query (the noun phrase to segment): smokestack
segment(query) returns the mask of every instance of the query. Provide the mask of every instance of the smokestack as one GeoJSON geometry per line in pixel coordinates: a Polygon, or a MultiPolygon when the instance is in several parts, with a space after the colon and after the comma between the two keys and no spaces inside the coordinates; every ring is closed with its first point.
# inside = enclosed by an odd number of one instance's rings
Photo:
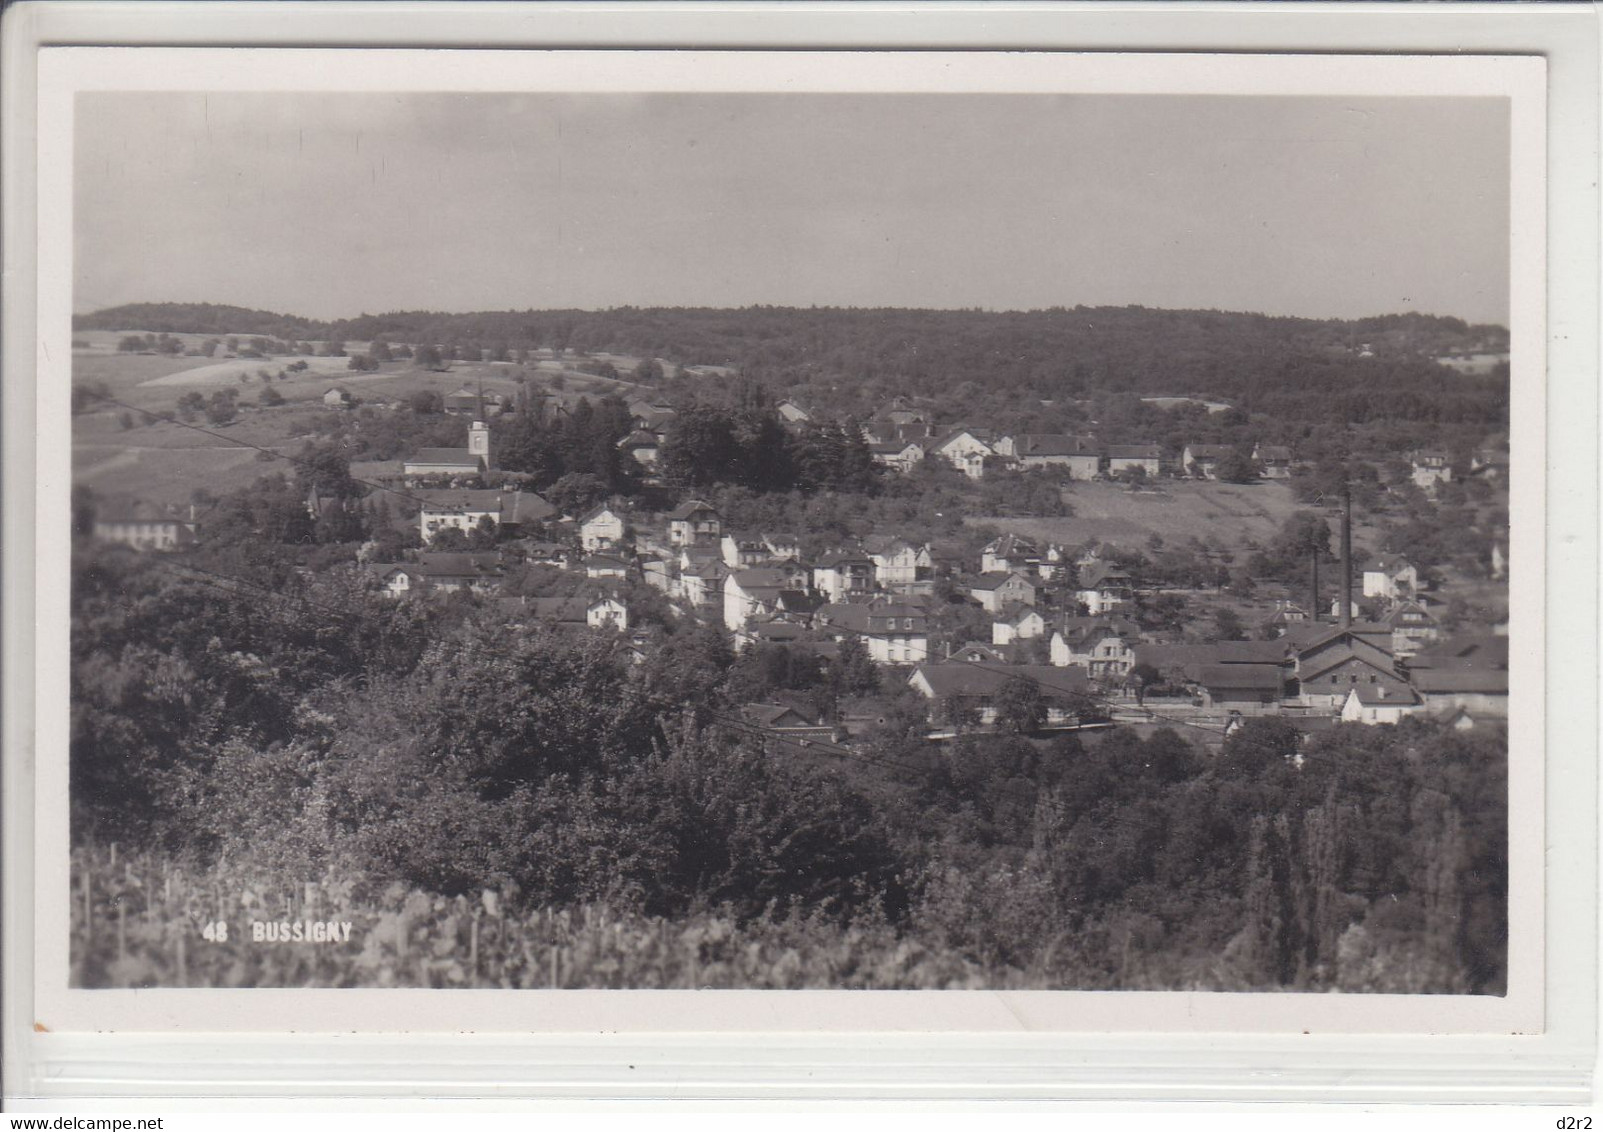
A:
{"type": "Polygon", "coordinates": [[[1310,552],[1311,570],[1311,588],[1309,610],[1310,619],[1315,622],[1320,621],[1320,599],[1319,554],[1318,547],[1313,547],[1310,552]]]}
{"type": "Polygon", "coordinates": [[[1351,495],[1349,483],[1344,479],[1342,495],[1343,503],[1341,530],[1341,574],[1340,625],[1344,630],[1351,627],[1352,557],[1351,514],[1351,495]]]}

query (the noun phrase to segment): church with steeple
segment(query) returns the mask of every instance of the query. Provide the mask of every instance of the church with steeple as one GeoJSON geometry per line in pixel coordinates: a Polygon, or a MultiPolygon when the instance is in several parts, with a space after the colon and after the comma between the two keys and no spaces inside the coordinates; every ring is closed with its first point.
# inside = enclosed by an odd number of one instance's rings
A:
{"type": "Polygon", "coordinates": [[[482,420],[474,420],[469,431],[468,447],[464,448],[424,448],[403,462],[403,471],[405,476],[424,476],[479,475],[493,468],[490,441],[490,430],[482,420]]]}

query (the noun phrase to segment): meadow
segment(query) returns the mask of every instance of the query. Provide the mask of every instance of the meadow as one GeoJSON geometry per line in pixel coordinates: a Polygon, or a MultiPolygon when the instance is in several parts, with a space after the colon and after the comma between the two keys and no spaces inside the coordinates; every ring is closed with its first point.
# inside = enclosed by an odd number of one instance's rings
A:
{"type": "MultiPolygon", "coordinates": [[[[348,358],[282,357],[217,361],[209,358],[121,353],[115,349],[121,333],[85,331],[76,336],[88,346],[73,351],[74,384],[100,386],[120,404],[88,409],[73,418],[73,480],[107,496],[133,497],[158,505],[187,504],[198,486],[219,493],[246,488],[267,470],[249,445],[290,453],[316,434],[316,419],[326,411],[320,399],[333,384],[345,387],[360,399],[396,402],[427,389],[446,395],[464,387],[504,396],[516,395],[519,374],[526,374],[558,401],[573,406],[582,396],[636,395],[644,391],[632,384],[569,370],[514,366],[508,363],[455,363],[446,371],[419,370],[406,361],[387,362],[377,373],[350,373],[348,358]],[[146,424],[144,413],[172,413],[180,396],[191,391],[207,395],[218,389],[235,389],[245,410],[234,422],[219,426],[197,421],[207,432],[168,420],[146,424]],[[269,385],[286,403],[278,407],[258,407],[263,370],[274,376],[269,385]],[[309,370],[276,378],[277,373],[295,361],[307,361],[309,370]],[[561,390],[548,388],[560,373],[561,390]]],[[[200,335],[179,335],[187,346],[200,344],[200,335]]],[[[399,465],[389,460],[382,470],[399,471],[399,465]]],[[[376,465],[364,469],[369,475],[381,469],[376,465]]]]}

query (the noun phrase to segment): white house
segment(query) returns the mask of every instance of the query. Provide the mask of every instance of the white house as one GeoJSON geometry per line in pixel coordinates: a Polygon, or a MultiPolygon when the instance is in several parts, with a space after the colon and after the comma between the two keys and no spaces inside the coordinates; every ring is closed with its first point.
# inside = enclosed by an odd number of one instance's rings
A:
{"type": "Polygon", "coordinates": [[[1039,611],[1031,606],[1022,605],[1006,608],[1000,617],[992,623],[992,645],[1005,646],[1016,640],[1034,639],[1045,635],[1046,621],[1039,611]]]}
{"type": "Polygon", "coordinates": [[[1082,569],[1076,599],[1084,605],[1091,617],[1118,611],[1133,599],[1133,588],[1130,574],[1110,564],[1098,562],[1082,569]]]}
{"type": "Polygon", "coordinates": [[[814,617],[818,627],[838,640],[852,635],[863,641],[872,660],[884,665],[923,664],[928,656],[927,615],[921,605],[890,599],[867,603],[829,604],[820,607],[814,617]]]}
{"type": "Polygon", "coordinates": [[[732,570],[725,579],[723,589],[724,622],[729,631],[740,632],[753,619],[769,616],[777,609],[781,593],[791,586],[792,578],[786,570],[766,567],[732,570]]]}
{"type": "Polygon", "coordinates": [[[900,538],[873,538],[864,541],[864,550],[874,562],[876,583],[884,589],[906,595],[926,595],[933,592],[934,576],[934,562],[929,544],[915,545],[900,538]]]}
{"type": "Polygon", "coordinates": [[[904,473],[909,472],[926,457],[923,444],[914,440],[893,440],[885,442],[871,442],[869,446],[871,457],[876,464],[904,473]]]}
{"type": "Polygon", "coordinates": [[[608,505],[602,505],[593,509],[580,519],[579,526],[582,547],[589,553],[617,546],[624,539],[625,523],[621,514],[608,505]]]}
{"type": "Polygon", "coordinates": [[[1059,434],[1021,434],[1007,438],[998,444],[999,454],[1012,458],[1021,468],[1058,467],[1065,469],[1072,480],[1093,480],[1099,474],[1102,457],[1102,447],[1094,438],[1059,434]]]}
{"type": "Polygon", "coordinates": [[[1292,452],[1290,447],[1259,444],[1254,447],[1251,458],[1260,465],[1264,477],[1270,479],[1285,479],[1290,478],[1292,466],[1292,452]]]}
{"type": "Polygon", "coordinates": [[[799,424],[813,420],[813,414],[803,406],[791,399],[786,399],[779,402],[775,407],[778,414],[786,424],[799,424]]]}
{"type": "Polygon", "coordinates": [[[1422,702],[1413,689],[1396,690],[1383,684],[1360,683],[1350,686],[1339,716],[1344,721],[1369,725],[1394,724],[1409,716],[1419,714],[1424,710],[1422,702]]]}
{"type": "Polygon", "coordinates": [[[1158,477],[1161,466],[1161,447],[1156,444],[1137,444],[1135,445],[1109,445],[1106,450],[1108,465],[1108,473],[1111,477],[1135,469],[1140,469],[1149,478],[1158,477]]]}
{"type": "Polygon", "coordinates": [[[1034,543],[1019,535],[1006,534],[986,545],[982,550],[981,571],[986,574],[1015,572],[1026,573],[1038,570],[1041,563],[1041,553],[1034,543]]]}
{"type": "Polygon", "coordinates": [[[1035,605],[1037,586],[1025,576],[1016,572],[1004,574],[984,575],[969,582],[966,590],[989,612],[997,615],[1009,603],[1035,605]]]}
{"type": "Polygon", "coordinates": [[[1412,597],[1419,590],[1419,577],[1417,568],[1401,555],[1391,554],[1380,554],[1364,567],[1362,582],[1363,597],[1377,597],[1394,600],[1412,597]]]}
{"type": "Polygon", "coordinates": [[[608,596],[599,598],[588,605],[586,609],[586,623],[592,629],[609,628],[625,632],[629,626],[627,606],[615,597],[608,596]]]}
{"type": "Polygon", "coordinates": [[[1067,618],[1063,627],[1054,631],[1050,645],[1050,662],[1058,667],[1075,666],[1085,668],[1093,678],[1119,679],[1129,673],[1135,664],[1134,645],[1138,638],[1134,628],[1120,623],[1087,623],[1089,619],[1067,618]]]}
{"type": "Polygon", "coordinates": [[[953,430],[930,447],[929,454],[945,459],[969,478],[983,478],[985,460],[998,455],[992,445],[990,431],[976,428],[960,427],[953,430]]]}
{"type": "Polygon", "coordinates": [[[1450,482],[1452,478],[1452,472],[1450,458],[1447,453],[1437,450],[1420,450],[1410,454],[1411,472],[1412,481],[1418,486],[1428,491],[1434,491],[1439,484],[1450,482]]]}
{"type": "Polygon", "coordinates": [[[668,514],[668,535],[670,544],[675,547],[699,545],[718,542],[722,536],[721,518],[717,510],[709,504],[699,499],[690,499],[668,514]]]}
{"type": "Polygon", "coordinates": [[[553,516],[555,509],[537,493],[486,489],[451,489],[447,490],[424,490],[414,493],[420,499],[419,526],[421,539],[428,541],[444,529],[454,528],[470,534],[485,518],[506,529],[525,527],[553,516]]]}
{"type": "Polygon", "coordinates": [[[140,551],[148,550],[167,551],[186,546],[194,541],[198,528],[196,521],[162,516],[153,508],[140,505],[121,512],[107,512],[96,517],[92,528],[95,539],[118,543],[140,551]]]}
{"type": "Polygon", "coordinates": [[[342,387],[336,386],[326,391],[322,398],[326,407],[337,409],[349,408],[353,403],[353,399],[350,393],[342,387]]]}
{"type": "Polygon", "coordinates": [[[831,602],[842,602],[850,595],[872,592],[875,582],[875,567],[873,559],[866,554],[847,551],[833,551],[821,556],[812,566],[812,585],[831,602]]]}
{"type": "Polygon", "coordinates": [[[1185,447],[1182,454],[1182,468],[1187,475],[1195,475],[1208,479],[1217,479],[1217,464],[1233,451],[1227,446],[1216,445],[1190,444],[1185,447]]]}

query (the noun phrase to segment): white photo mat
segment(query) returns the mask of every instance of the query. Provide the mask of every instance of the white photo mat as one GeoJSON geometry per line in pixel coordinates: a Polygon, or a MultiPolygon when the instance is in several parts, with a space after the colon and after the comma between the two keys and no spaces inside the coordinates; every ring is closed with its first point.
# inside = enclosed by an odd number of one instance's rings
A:
{"type": "MultiPolygon", "coordinates": [[[[1033,1065],[1042,1035],[1101,1034],[1097,1047],[1135,1063],[1155,1035],[1170,1035],[1201,1064],[1219,1050],[1222,1073],[1248,1048],[1273,1059],[1272,1037],[1295,1036],[1311,1054],[1336,1049],[1377,1073],[1418,1047],[1420,1035],[1453,1036],[1465,1065],[1499,1060],[1513,1038],[1535,1039],[1553,1028],[1558,1000],[1549,981],[1555,932],[1549,784],[1559,750],[1596,753],[1590,711],[1555,712],[1556,662],[1571,663],[1590,643],[1549,629],[1554,571],[1577,565],[1552,560],[1554,498],[1547,480],[1524,471],[1591,457],[1555,440],[1564,427],[1558,385],[1571,406],[1579,374],[1549,371],[1548,68],[1541,56],[899,52],[479,51],[57,47],[38,55],[38,248],[33,405],[17,389],[16,346],[7,345],[7,440],[32,430],[31,483],[18,488],[19,448],[7,443],[8,537],[19,521],[31,526],[32,672],[8,664],[8,694],[30,696],[33,807],[30,1000],[25,1019],[8,1006],[8,1033],[152,1032],[122,1048],[95,1037],[57,1047],[66,1061],[120,1048],[196,1049],[182,1034],[477,1033],[482,1065],[511,1064],[517,1047],[488,1036],[537,1032],[536,1048],[553,1051],[563,1039],[598,1059],[631,1034],[671,1063],[700,1049],[739,1050],[742,1043],[688,1035],[786,1033],[775,1069],[834,1048],[824,1034],[895,1035],[888,1048],[938,1035],[924,1050],[932,1065],[974,1050],[980,1034],[995,1037],[994,1050],[1033,1065]],[[1511,508],[1511,651],[1508,995],[1502,997],[1114,992],[933,992],[289,990],[74,990],[67,986],[67,541],[64,521],[70,484],[69,412],[74,99],[88,91],[397,91],[704,92],[1022,92],[1500,97],[1511,106],[1512,459],[1516,486],[1511,508]]],[[[8,658],[17,658],[15,590],[8,593],[8,658]]],[[[1595,515],[1588,545],[1572,525],[1563,554],[1595,549],[1595,515]]],[[[1595,769],[1564,767],[1564,782],[1595,785],[1595,769]]],[[[8,774],[17,772],[15,717],[8,722],[8,774]]],[[[328,1037],[315,1047],[338,1059],[349,1043],[328,1037]]],[[[6,538],[10,583],[21,546],[6,538]]],[[[8,948],[8,990],[14,988],[16,949],[8,948]]],[[[1596,955],[1595,927],[1579,953],[1596,955]]],[[[21,803],[11,789],[7,816],[21,803]]]]}

